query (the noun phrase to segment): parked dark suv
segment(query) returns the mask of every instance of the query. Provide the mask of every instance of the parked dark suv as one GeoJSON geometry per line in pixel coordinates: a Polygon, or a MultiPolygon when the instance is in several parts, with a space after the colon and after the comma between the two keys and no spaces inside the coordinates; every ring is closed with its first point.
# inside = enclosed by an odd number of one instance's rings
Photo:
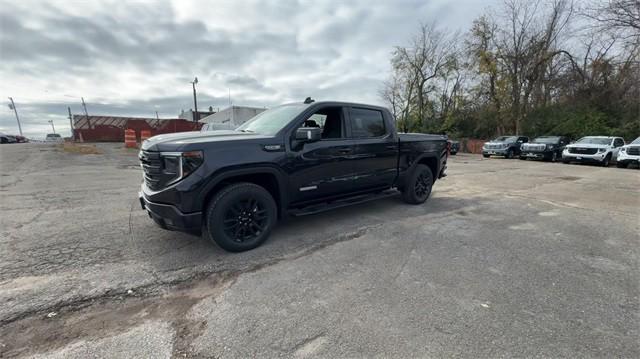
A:
{"type": "Polygon", "coordinates": [[[530,158],[535,159],[540,159],[555,162],[562,159],[562,152],[566,145],[570,143],[570,138],[563,136],[543,136],[533,139],[532,142],[522,144],[521,149],[520,159],[525,160],[530,158]]]}
{"type": "Polygon", "coordinates": [[[529,138],[524,136],[500,136],[495,139],[491,141],[484,144],[482,150],[483,157],[487,158],[493,155],[503,156],[508,159],[512,158],[521,154],[521,150],[520,148],[523,143],[527,143],[529,140],[529,138]]]}

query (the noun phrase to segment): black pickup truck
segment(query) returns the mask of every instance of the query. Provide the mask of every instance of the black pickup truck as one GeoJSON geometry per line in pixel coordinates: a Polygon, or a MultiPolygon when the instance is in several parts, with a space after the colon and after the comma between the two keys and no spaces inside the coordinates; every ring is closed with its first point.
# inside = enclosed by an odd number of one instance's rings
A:
{"type": "Polygon", "coordinates": [[[257,247],[266,240],[277,221],[291,215],[298,216],[392,195],[400,191],[404,200],[412,205],[427,201],[435,179],[445,176],[448,147],[446,136],[422,134],[397,134],[391,113],[383,107],[339,102],[318,102],[308,99],[301,103],[286,104],[261,113],[235,130],[179,133],[155,136],[143,142],[139,157],[145,177],[139,195],[141,206],[156,223],[165,229],[201,233],[227,251],[243,251],[257,247]]]}

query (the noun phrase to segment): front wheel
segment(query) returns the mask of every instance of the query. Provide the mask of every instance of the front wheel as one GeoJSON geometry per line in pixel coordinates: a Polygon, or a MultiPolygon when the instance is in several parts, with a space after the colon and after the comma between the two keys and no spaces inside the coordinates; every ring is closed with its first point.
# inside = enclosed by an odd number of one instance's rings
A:
{"type": "Polygon", "coordinates": [[[506,154],[506,159],[510,159],[513,158],[514,152],[512,149],[509,149],[506,154]]]}
{"type": "Polygon", "coordinates": [[[604,159],[601,164],[604,167],[609,167],[610,163],[611,155],[607,155],[604,159]]]}
{"type": "Polygon", "coordinates": [[[236,183],[223,188],[216,194],[207,207],[205,223],[205,234],[223,249],[233,252],[239,252],[249,250],[259,246],[268,238],[272,229],[277,221],[277,209],[274,199],[266,189],[253,183],[236,183]]]}
{"type": "Polygon", "coordinates": [[[619,168],[627,168],[627,163],[623,162],[616,162],[616,166],[619,168]]]}
{"type": "Polygon", "coordinates": [[[558,161],[558,157],[557,152],[553,152],[550,159],[551,162],[556,162],[558,161]]]}
{"type": "Polygon", "coordinates": [[[418,164],[409,176],[407,183],[402,193],[403,200],[407,203],[414,204],[420,204],[425,202],[428,198],[431,192],[433,183],[433,175],[429,167],[422,164],[418,164]]]}

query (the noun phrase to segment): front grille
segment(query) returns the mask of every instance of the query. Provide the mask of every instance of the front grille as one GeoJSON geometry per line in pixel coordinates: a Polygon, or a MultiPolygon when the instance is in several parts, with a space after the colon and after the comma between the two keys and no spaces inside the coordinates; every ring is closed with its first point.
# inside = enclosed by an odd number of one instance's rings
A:
{"type": "Polygon", "coordinates": [[[576,154],[593,155],[597,153],[598,149],[596,148],[584,148],[572,147],[570,148],[569,149],[569,153],[576,154]]]}
{"type": "Polygon", "coordinates": [[[542,144],[523,144],[522,146],[522,150],[525,151],[543,151],[546,149],[546,145],[542,144]]]}
{"type": "Polygon", "coordinates": [[[139,156],[138,156],[143,170],[145,183],[149,188],[153,190],[157,190],[161,188],[162,184],[161,182],[162,178],[162,164],[160,155],[158,152],[140,151],[139,156]]]}
{"type": "Polygon", "coordinates": [[[485,148],[488,149],[503,149],[503,146],[500,144],[485,144],[485,148]]]}
{"type": "Polygon", "coordinates": [[[628,147],[626,152],[627,152],[628,155],[640,155],[640,147],[628,147]]]}

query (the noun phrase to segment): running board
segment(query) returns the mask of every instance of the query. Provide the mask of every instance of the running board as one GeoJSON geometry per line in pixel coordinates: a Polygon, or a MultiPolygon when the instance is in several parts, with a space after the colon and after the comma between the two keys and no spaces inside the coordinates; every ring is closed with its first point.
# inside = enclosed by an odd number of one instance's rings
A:
{"type": "Polygon", "coordinates": [[[292,209],[288,211],[289,215],[296,217],[304,216],[318,213],[339,208],[371,201],[394,196],[400,193],[397,189],[389,189],[377,193],[363,194],[323,203],[316,204],[296,209],[292,209]]]}

